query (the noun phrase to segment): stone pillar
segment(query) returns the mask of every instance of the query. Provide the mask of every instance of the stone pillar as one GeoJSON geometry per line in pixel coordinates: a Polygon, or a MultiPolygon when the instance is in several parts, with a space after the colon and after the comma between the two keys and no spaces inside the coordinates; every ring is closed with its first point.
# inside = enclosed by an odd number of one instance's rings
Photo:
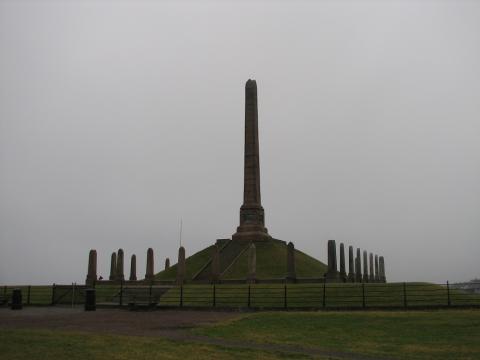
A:
{"type": "Polygon", "coordinates": [[[86,285],[93,286],[97,280],[97,255],[96,250],[92,249],[89,253],[88,270],[86,280],[86,285]]]}
{"type": "Polygon", "coordinates": [[[380,281],[384,283],[386,282],[385,269],[384,261],[384,257],[380,255],[379,260],[380,277],[380,281]]]}
{"type": "Polygon", "coordinates": [[[361,251],[358,247],[356,252],[355,267],[356,265],[355,272],[355,281],[360,283],[361,282],[362,282],[361,260],[361,251]]]}
{"type": "Polygon", "coordinates": [[[249,247],[248,252],[248,267],[247,282],[250,283],[255,283],[256,279],[256,248],[253,242],[249,247]]]}
{"type": "Polygon", "coordinates": [[[117,280],[122,281],[124,281],[125,277],[124,276],[124,254],[123,249],[119,249],[117,255],[117,269],[116,276],[117,280]]]}
{"type": "Polygon", "coordinates": [[[344,244],[342,243],[340,243],[340,279],[344,282],[346,282],[347,278],[345,266],[345,257],[344,244]]]}
{"type": "Polygon", "coordinates": [[[129,276],[129,280],[131,281],[135,281],[137,280],[136,271],[136,255],[133,254],[131,257],[130,278],[129,276]]]}
{"type": "Polygon", "coordinates": [[[186,268],[185,255],[185,250],[183,246],[179,247],[178,255],[177,270],[176,281],[178,285],[182,285],[184,283],[185,279],[186,268]]]}
{"type": "Polygon", "coordinates": [[[363,255],[363,282],[367,283],[369,279],[368,276],[368,258],[367,251],[364,250],[363,255]]]}
{"type": "Polygon", "coordinates": [[[165,270],[169,269],[170,267],[170,261],[168,257],[165,259],[165,270]]]}
{"type": "Polygon", "coordinates": [[[245,137],[244,160],[244,197],[243,204],[240,209],[240,225],[237,229],[237,232],[232,236],[232,240],[253,241],[260,241],[272,239],[264,225],[264,210],[261,204],[260,183],[259,148],[258,125],[257,84],[255,80],[248,80],[245,87],[245,137]]]}
{"type": "Polygon", "coordinates": [[[145,280],[150,281],[154,280],[154,255],[153,250],[152,248],[148,248],[147,253],[146,272],[145,276],[145,280]]]}
{"type": "Polygon", "coordinates": [[[296,277],[295,256],[295,250],[293,242],[289,242],[287,246],[287,271],[286,280],[289,281],[294,282],[296,281],[296,277]]]}
{"type": "Polygon", "coordinates": [[[340,280],[339,274],[337,268],[336,246],[335,240],[328,240],[328,269],[326,274],[325,272],[325,281],[328,282],[339,282],[340,280]]]}
{"type": "Polygon", "coordinates": [[[219,281],[220,277],[220,254],[218,245],[214,245],[212,249],[211,271],[211,279],[212,283],[216,283],[219,281]]]}
{"type": "Polygon", "coordinates": [[[349,246],[349,267],[348,278],[348,282],[355,282],[355,270],[354,263],[353,246],[349,246]]]}
{"type": "Polygon", "coordinates": [[[369,255],[369,282],[373,283],[374,281],[375,283],[374,265],[373,259],[373,255],[371,252],[369,255]]]}
{"type": "Polygon", "coordinates": [[[375,255],[375,282],[380,282],[379,271],[379,262],[378,255],[375,255]]]}
{"type": "Polygon", "coordinates": [[[111,256],[111,263],[109,280],[116,280],[117,264],[116,258],[116,254],[114,251],[111,256]]]}

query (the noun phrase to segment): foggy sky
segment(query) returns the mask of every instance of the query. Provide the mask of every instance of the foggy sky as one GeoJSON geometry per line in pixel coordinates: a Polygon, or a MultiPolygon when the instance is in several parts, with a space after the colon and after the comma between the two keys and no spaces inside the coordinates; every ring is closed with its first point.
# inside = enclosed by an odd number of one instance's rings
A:
{"type": "Polygon", "coordinates": [[[144,277],[147,247],[154,247],[157,271],[167,256],[175,263],[179,239],[179,222],[183,218],[183,242],[188,256],[222,238],[230,237],[238,226],[243,187],[244,85],[249,77],[258,83],[261,186],[266,225],[273,237],[293,242],[297,248],[325,262],[328,238],[385,256],[388,281],[461,281],[480,276],[480,16],[480,2],[377,1],[373,2],[147,2],[1,1],[0,6],[0,284],[34,284],[84,282],[89,248],[98,250],[99,274],[107,277],[111,252],[123,247],[127,274],[131,254],[136,253],[138,276],[144,277]]]}

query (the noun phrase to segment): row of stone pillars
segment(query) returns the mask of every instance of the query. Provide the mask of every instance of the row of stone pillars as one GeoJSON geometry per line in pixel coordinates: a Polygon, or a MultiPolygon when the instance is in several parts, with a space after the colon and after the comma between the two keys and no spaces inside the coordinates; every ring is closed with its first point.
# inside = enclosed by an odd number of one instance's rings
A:
{"type": "Polygon", "coordinates": [[[344,244],[340,242],[340,271],[337,270],[337,265],[336,244],[335,240],[328,240],[328,269],[325,275],[325,282],[357,282],[372,283],[377,282],[384,283],[386,282],[384,257],[376,255],[372,253],[368,254],[366,250],[363,251],[363,274],[362,271],[362,261],[360,248],[356,248],[356,257],[354,257],[353,247],[349,246],[349,252],[348,256],[349,264],[349,269],[348,274],[346,273],[345,262],[345,251],[344,244]]]}
{"type": "MultiPolygon", "coordinates": [[[[111,256],[110,270],[109,281],[125,281],[124,268],[124,253],[123,249],[119,249],[118,252],[113,252],[111,256]]],[[[86,280],[86,284],[91,285],[98,281],[97,268],[97,252],[93,248],[89,253],[88,270],[86,280]]],[[[155,273],[154,268],[154,256],[153,249],[149,248],[147,251],[147,256],[145,280],[150,281],[154,280],[155,273]]],[[[129,281],[137,281],[136,264],[136,255],[134,254],[131,256],[129,281]]],[[[170,268],[170,262],[169,258],[166,258],[165,263],[165,269],[170,268]]]]}

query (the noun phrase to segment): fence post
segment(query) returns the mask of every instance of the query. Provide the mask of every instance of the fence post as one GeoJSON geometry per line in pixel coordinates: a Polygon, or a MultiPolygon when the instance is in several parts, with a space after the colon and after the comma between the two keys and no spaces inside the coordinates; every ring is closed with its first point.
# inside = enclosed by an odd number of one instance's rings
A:
{"type": "Polygon", "coordinates": [[[27,305],[30,305],[30,299],[31,289],[31,285],[28,286],[27,297],[27,305]]]}
{"type": "Polygon", "coordinates": [[[447,281],[447,304],[450,308],[451,304],[450,289],[449,285],[449,281],[447,281]]]}
{"type": "Polygon", "coordinates": [[[52,287],[52,294],[51,305],[54,305],[55,303],[55,297],[56,287],[55,282],[52,287]]]}
{"type": "Polygon", "coordinates": [[[285,283],[284,288],[284,307],[286,310],[287,306],[287,286],[285,283]]]}
{"type": "Polygon", "coordinates": [[[121,306],[123,306],[123,282],[121,279],[120,284],[120,289],[119,304],[121,306]]]}
{"type": "Polygon", "coordinates": [[[251,287],[249,284],[248,289],[248,294],[247,307],[250,308],[251,306],[251,287]]]}
{"type": "Polygon", "coordinates": [[[365,289],[365,284],[366,283],[362,282],[362,308],[366,308],[366,304],[365,289]]]}
{"type": "Polygon", "coordinates": [[[216,287],[214,283],[213,285],[213,304],[212,304],[214,308],[216,305],[216,287]]]}
{"type": "Polygon", "coordinates": [[[323,291],[323,308],[327,307],[326,306],[326,282],[324,282],[323,291]]]}
{"type": "Polygon", "coordinates": [[[407,308],[408,306],[407,299],[407,295],[406,282],[404,282],[403,285],[403,291],[404,303],[404,307],[407,308]]]}
{"type": "Polygon", "coordinates": [[[183,285],[181,285],[180,288],[180,307],[183,307],[183,285]]]}

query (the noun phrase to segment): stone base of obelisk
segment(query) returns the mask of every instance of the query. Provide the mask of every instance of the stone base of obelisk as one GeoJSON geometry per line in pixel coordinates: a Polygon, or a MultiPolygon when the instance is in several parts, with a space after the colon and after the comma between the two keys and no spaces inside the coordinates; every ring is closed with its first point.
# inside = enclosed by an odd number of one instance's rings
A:
{"type": "Polygon", "coordinates": [[[239,226],[236,233],[232,235],[232,240],[236,241],[255,242],[264,241],[268,241],[272,239],[272,237],[266,232],[256,230],[243,229],[239,226]]]}

